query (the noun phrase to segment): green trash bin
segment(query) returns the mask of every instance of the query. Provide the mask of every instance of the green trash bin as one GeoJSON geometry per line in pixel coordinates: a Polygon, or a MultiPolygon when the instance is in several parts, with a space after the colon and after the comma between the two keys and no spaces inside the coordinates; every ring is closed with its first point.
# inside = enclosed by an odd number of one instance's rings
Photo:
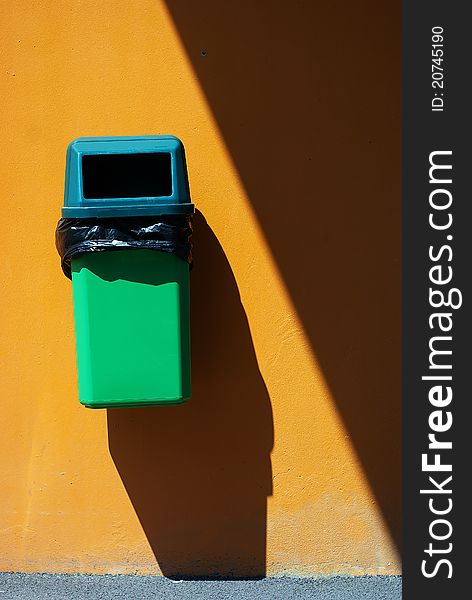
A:
{"type": "MultiPolygon", "coordinates": [[[[76,253],[73,247],[70,265],[73,293],[79,392],[80,402],[90,408],[180,404],[188,399],[191,394],[189,299],[189,262],[173,249],[168,239],[153,239],[152,230],[148,237],[148,224],[157,222],[166,233],[183,221],[188,221],[195,208],[190,200],[183,147],[181,141],[172,136],[147,136],[138,138],[80,138],[71,143],[67,151],[65,197],[62,228],[75,227],[86,232],[85,251],[76,253]],[[139,232],[137,238],[128,236],[130,221],[139,232]],[[120,223],[126,223],[124,234],[120,223]]],[[[66,249],[60,248],[61,257],[66,249]]]]}

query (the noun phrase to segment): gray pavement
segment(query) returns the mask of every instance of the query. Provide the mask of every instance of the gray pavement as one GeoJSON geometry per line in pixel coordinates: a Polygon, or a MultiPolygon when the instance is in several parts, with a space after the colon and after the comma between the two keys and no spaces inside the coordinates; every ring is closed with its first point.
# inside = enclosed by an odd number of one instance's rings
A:
{"type": "Polygon", "coordinates": [[[0,600],[172,600],[223,600],[227,599],[246,600],[401,600],[401,577],[391,577],[383,576],[302,578],[282,577],[253,580],[222,581],[214,580],[175,581],[163,577],[116,575],[72,575],[0,573],[0,600]]]}

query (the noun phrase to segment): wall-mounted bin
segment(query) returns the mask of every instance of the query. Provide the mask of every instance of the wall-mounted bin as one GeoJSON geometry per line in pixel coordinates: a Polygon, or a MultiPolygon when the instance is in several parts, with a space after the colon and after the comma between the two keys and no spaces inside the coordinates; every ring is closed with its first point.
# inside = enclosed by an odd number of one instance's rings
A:
{"type": "Polygon", "coordinates": [[[170,136],[80,138],[69,144],[66,163],[65,202],[56,233],[56,243],[61,256],[64,273],[72,278],[80,403],[92,408],[176,404],[183,402],[191,396],[189,312],[189,264],[191,260],[191,216],[195,209],[190,199],[183,145],[177,138],[170,136]]]}

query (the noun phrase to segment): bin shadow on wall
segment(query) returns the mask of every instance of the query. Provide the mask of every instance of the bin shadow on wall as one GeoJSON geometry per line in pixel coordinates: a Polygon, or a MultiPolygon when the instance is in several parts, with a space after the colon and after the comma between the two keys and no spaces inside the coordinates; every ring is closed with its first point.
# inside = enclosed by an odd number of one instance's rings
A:
{"type": "Polygon", "coordinates": [[[108,410],[109,447],[112,457],[162,572],[169,577],[264,577],[266,568],[266,526],[267,498],[272,492],[272,477],[270,455],[273,443],[273,424],[270,400],[257,364],[248,324],[231,268],[218,241],[200,213],[196,214],[194,228],[196,262],[191,276],[192,398],[188,403],[180,406],[108,410]]]}
{"type": "Polygon", "coordinates": [[[401,7],[397,1],[381,2],[374,0],[327,2],[308,0],[257,2],[253,0],[198,0],[165,0],[172,18],[239,174],[329,388],[394,541],[400,546],[401,530],[401,7]]]}

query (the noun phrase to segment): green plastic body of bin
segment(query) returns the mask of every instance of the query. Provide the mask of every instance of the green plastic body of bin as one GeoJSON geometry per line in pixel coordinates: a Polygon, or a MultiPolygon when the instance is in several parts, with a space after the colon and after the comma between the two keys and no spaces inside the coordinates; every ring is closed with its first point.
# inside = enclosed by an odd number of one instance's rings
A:
{"type": "Polygon", "coordinates": [[[72,279],[80,403],[91,408],[105,408],[135,406],[180,404],[191,396],[189,312],[189,266],[184,260],[172,254],[149,250],[119,250],[85,254],[72,260],[72,279]]]}

